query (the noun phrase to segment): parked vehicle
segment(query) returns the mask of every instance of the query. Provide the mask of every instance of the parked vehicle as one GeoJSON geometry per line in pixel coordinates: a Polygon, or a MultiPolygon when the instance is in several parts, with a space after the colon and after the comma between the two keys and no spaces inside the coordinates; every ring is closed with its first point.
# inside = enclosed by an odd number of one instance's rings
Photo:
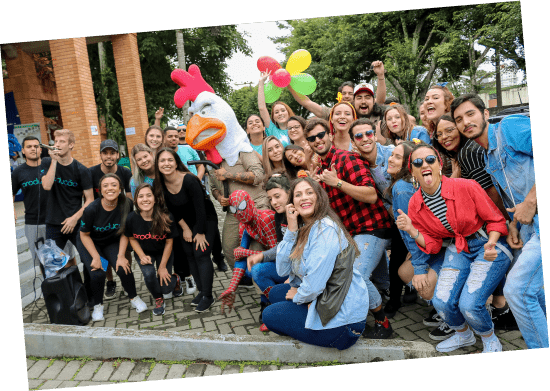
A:
{"type": "Polygon", "coordinates": [[[530,116],[529,110],[529,106],[527,105],[525,106],[521,106],[508,108],[500,111],[496,115],[489,118],[489,123],[497,123],[499,122],[505,117],[512,114],[518,114],[523,115],[530,116]]]}

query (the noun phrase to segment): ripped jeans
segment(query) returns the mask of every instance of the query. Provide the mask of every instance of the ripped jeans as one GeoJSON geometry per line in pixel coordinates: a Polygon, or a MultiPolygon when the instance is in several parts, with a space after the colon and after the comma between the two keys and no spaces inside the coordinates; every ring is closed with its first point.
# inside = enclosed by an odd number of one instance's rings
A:
{"type": "MultiPolygon", "coordinates": [[[[485,306],[487,300],[501,281],[508,269],[511,259],[500,248],[496,247],[499,256],[492,262],[484,260],[484,245],[488,240],[479,237],[468,241],[468,248],[470,252],[462,251],[458,254],[454,243],[447,248],[444,261],[440,271],[434,295],[432,302],[439,315],[452,329],[459,330],[468,324],[477,335],[488,336],[493,330],[493,325],[490,314],[485,306]]],[[[510,250],[504,238],[500,238],[499,243],[510,250]]]]}

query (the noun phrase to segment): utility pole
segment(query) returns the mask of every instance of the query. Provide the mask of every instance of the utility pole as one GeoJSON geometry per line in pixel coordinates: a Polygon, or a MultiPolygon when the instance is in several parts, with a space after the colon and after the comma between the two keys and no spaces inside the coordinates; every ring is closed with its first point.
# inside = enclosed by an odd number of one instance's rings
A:
{"type": "MultiPolygon", "coordinates": [[[[177,28],[176,33],[177,50],[178,58],[178,65],[180,69],[187,71],[186,66],[184,45],[183,30],[177,28]]],[[[183,114],[183,121],[186,125],[189,119],[188,112],[189,104],[188,100],[182,108],[183,114]]]]}
{"type": "Polygon", "coordinates": [[[495,51],[495,55],[496,77],[496,87],[497,107],[501,110],[502,108],[502,100],[501,79],[501,75],[500,56],[499,51],[497,48],[495,51]]]}

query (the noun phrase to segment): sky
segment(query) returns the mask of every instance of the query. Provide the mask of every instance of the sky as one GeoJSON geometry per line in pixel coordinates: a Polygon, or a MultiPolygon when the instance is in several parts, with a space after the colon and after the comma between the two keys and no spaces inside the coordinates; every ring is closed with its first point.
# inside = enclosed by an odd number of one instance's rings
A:
{"type": "Polygon", "coordinates": [[[253,52],[252,56],[247,56],[240,52],[235,53],[227,62],[228,66],[227,73],[232,80],[231,87],[235,89],[242,88],[244,83],[252,82],[252,86],[257,85],[259,80],[260,72],[257,67],[257,61],[260,56],[269,56],[280,62],[285,61],[285,56],[277,50],[277,45],[270,40],[269,37],[278,37],[288,34],[287,30],[282,30],[277,27],[275,22],[264,22],[262,23],[251,23],[241,24],[237,26],[237,30],[241,33],[248,33],[247,41],[249,46],[253,52]]]}

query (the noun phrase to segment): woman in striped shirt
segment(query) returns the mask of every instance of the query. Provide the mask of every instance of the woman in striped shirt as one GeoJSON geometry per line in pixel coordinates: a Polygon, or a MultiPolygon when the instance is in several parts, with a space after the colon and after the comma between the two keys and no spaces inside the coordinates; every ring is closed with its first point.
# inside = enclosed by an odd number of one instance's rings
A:
{"type": "MultiPolygon", "coordinates": [[[[502,351],[502,346],[494,333],[494,326],[485,304],[508,269],[512,257],[510,249],[505,240],[508,231],[505,219],[498,209],[478,183],[472,180],[448,178],[441,175],[441,161],[435,148],[420,142],[409,155],[408,167],[421,189],[414,194],[409,203],[408,216],[400,210],[396,222],[398,228],[408,233],[416,242],[420,250],[428,254],[435,254],[441,250],[443,238],[453,238],[453,243],[447,248],[432,302],[442,319],[456,332],[454,336],[438,344],[436,349],[441,352],[449,352],[459,348],[476,344],[476,339],[471,329],[482,337],[485,352],[502,351]]],[[[427,275],[414,275],[412,284],[422,286],[428,283],[427,275]]]]}

